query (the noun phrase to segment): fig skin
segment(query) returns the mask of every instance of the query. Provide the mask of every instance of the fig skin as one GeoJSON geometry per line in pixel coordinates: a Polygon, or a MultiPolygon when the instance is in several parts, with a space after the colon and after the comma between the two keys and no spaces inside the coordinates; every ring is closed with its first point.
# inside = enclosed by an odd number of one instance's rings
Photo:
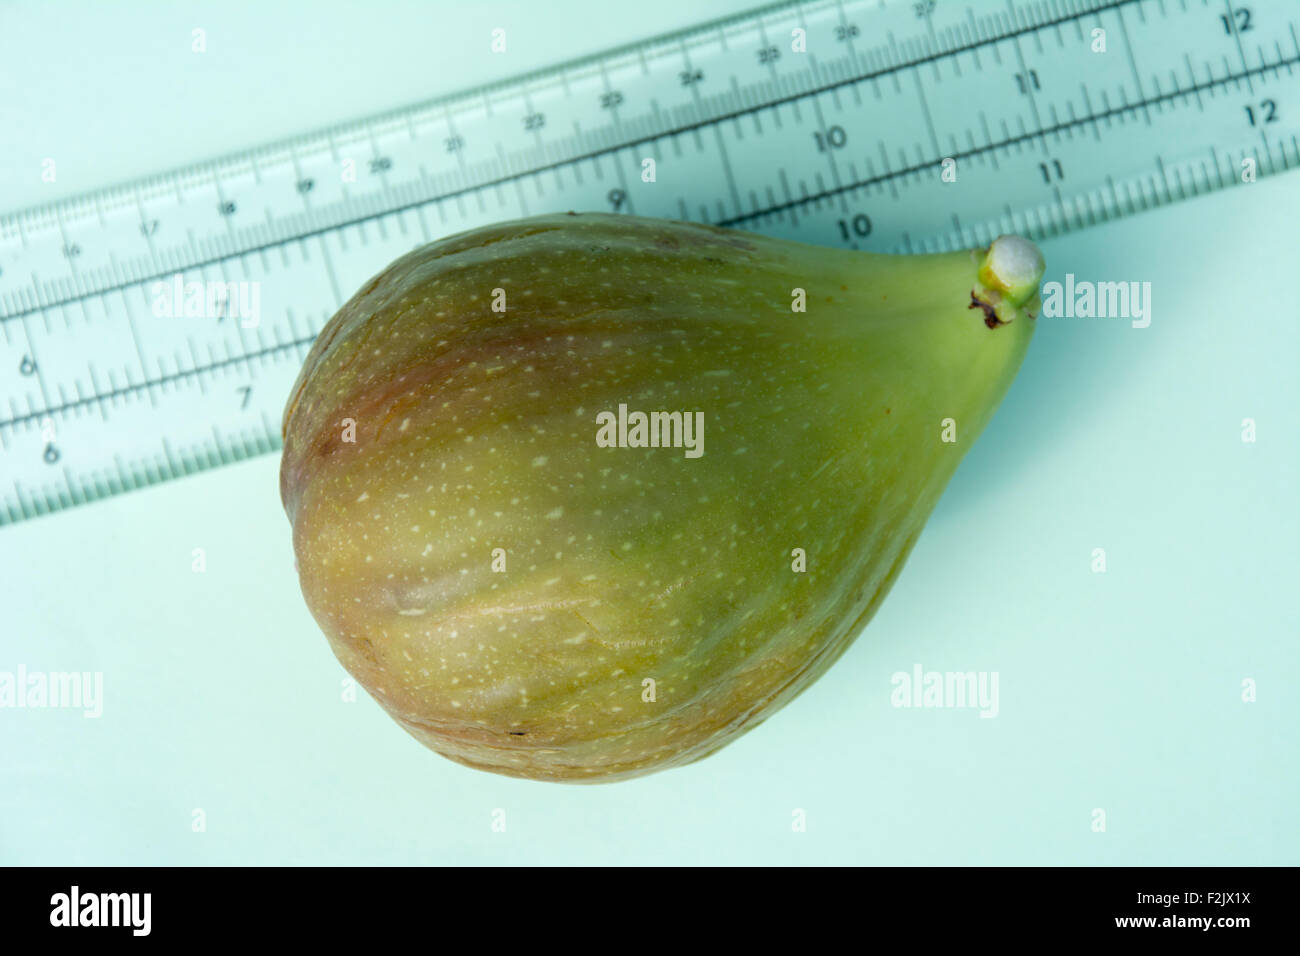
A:
{"type": "Polygon", "coordinates": [[[714,752],[788,702],[842,655],[886,594],[948,479],[1014,377],[1032,332],[1032,303],[997,302],[999,321],[985,325],[988,291],[979,281],[980,251],[897,258],[823,248],[683,222],[572,212],[498,224],[442,239],[400,258],[358,292],[325,326],[304,364],[284,414],[280,484],[305,600],[341,663],[407,731],[434,751],[472,767],[541,780],[602,783],[687,763],[714,752]],[[628,410],[705,412],[703,456],[689,459],[681,448],[600,448],[596,414],[628,410]],[[793,288],[806,289],[807,313],[791,311],[793,288]],[[956,419],[959,441],[941,441],[941,422],[956,419]],[[792,570],[794,548],[806,551],[806,572],[792,570]],[[494,549],[504,549],[505,571],[494,571],[494,549]]]}

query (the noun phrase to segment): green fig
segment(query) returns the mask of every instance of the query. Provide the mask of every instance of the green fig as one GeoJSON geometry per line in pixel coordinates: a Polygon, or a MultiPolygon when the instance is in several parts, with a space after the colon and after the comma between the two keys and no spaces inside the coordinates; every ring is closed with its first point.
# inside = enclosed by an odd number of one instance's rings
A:
{"type": "Polygon", "coordinates": [[[359,291],[326,325],[308,356],[285,410],[280,483],[306,602],[341,662],[403,728],[437,753],[476,768],[547,781],[610,781],[695,761],[755,726],[812,683],[843,653],[882,601],[964,452],[983,429],[1020,366],[1033,329],[1043,258],[1027,240],[1002,236],[984,250],[897,257],[824,248],[685,222],[571,212],[503,223],[445,238],[401,257],[359,291]]]}

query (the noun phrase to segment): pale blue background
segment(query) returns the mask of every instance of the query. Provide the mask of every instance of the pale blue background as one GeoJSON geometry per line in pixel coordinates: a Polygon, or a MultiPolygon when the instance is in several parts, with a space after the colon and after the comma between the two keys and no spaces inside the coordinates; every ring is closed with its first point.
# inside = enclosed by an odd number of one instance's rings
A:
{"type": "MultiPolygon", "coordinates": [[[[107,699],[102,720],[56,711],[0,711],[0,863],[869,863],[1300,864],[1296,754],[1298,662],[1297,381],[1300,329],[1295,283],[1300,180],[1292,175],[1043,244],[1051,277],[1136,274],[1154,283],[1154,323],[1141,332],[1119,322],[1046,320],[1005,404],[952,483],[899,582],[866,634],[823,680],[762,727],[703,763],[631,782],[591,789],[530,783],[469,771],[426,752],[368,701],[339,702],[343,675],[297,593],[288,526],[278,500],[276,458],[269,457],[0,530],[0,668],[103,669],[107,699]],[[928,669],[999,671],[1001,716],[983,721],[972,711],[901,711],[889,707],[889,675],[919,662],[928,669]],[[207,549],[208,573],[190,573],[191,549],[207,549]],[[1259,702],[1240,702],[1242,678],[1259,681],[1259,702]],[[1107,549],[1108,573],[1090,573],[1092,548],[1107,549]],[[808,811],[808,833],[791,833],[792,808],[808,811]],[[1258,443],[1240,441],[1244,417],[1258,421],[1258,443]],[[207,833],[190,832],[194,807],[208,813],[207,833]],[[1108,812],[1107,833],[1090,831],[1094,807],[1108,812]],[[496,807],[507,810],[507,833],[489,829],[496,807]]],[[[647,5],[567,0],[571,28],[534,3],[426,4],[44,4],[0,6],[5,122],[0,125],[0,207],[10,210],[497,78],[501,65],[464,39],[507,25],[514,73],[751,6],[741,1],[659,0],[647,5]],[[195,24],[239,39],[194,67],[185,39],[195,24]],[[38,182],[41,157],[60,156],[57,186],[38,182]]]]}

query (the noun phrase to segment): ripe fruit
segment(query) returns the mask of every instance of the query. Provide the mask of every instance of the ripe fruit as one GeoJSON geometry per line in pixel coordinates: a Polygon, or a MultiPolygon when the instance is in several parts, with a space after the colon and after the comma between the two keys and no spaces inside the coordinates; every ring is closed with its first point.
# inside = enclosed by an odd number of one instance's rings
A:
{"type": "Polygon", "coordinates": [[[437,752],[471,766],[536,779],[603,782],[685,763],[711,753],[764,719],[814,681],[848,646],[883,598],[948,480],[1014,377],[1032,333],[1042,258],[1027,241],[1006,236],[984,251],[898,257],[823,248],[681,222],[570,212],[499,224],[443,239],[400,258],[349,301],[318,336],[285,410],[281,483],[305,599],[341,662],[406,730],[437,752]]]}

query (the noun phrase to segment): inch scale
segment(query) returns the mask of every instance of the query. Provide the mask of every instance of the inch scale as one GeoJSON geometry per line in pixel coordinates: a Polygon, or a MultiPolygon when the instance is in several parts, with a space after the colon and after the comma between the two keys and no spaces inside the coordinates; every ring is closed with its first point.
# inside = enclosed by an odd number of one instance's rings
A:
{"type": "Polygon", "coordinates": [[[600,210],[701,221],[815,243],[887,251],[937,251],[982,244],[1007,231],[1042,239],[1300,166],[1300,5],[1284,0],[906,0],[826,0],[775,5],[509,81],[0,219],[0,525],[11,523],[278,449],[280,416],[299,366],[322,324],[369,278],[411,247],[479,225],[549,211],[600,210]]]}

